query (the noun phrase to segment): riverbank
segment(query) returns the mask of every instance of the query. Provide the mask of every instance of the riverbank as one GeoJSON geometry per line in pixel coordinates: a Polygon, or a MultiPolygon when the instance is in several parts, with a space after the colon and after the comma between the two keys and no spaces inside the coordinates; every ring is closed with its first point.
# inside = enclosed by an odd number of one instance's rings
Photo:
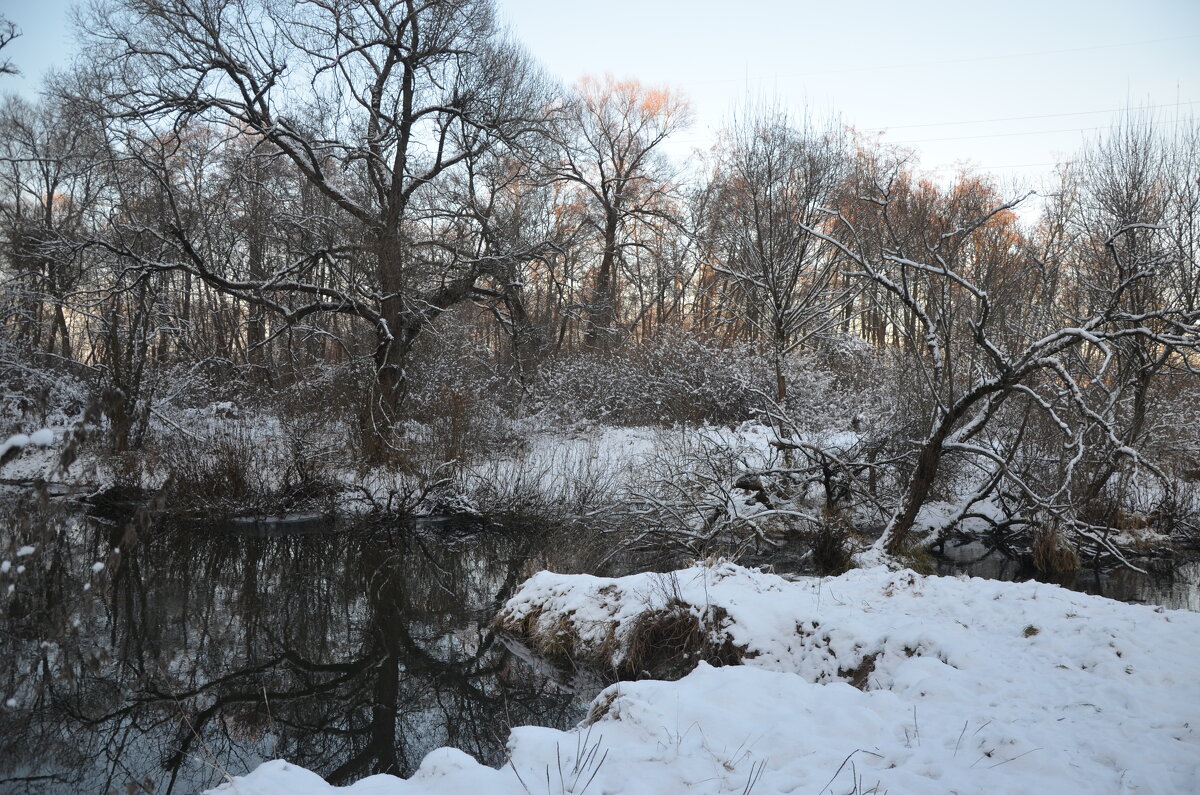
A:
{"type": "MultiPolygon", "coordinates": [[[[509,765],[486,768],[458,750],[432,751],[410,779],[374,776],[338,792],[413,795],[417,793],[642,792],[1052,792],[1193,791],[1200,782],[1200,730],[1193,711],[1200,698],[1194,651],[1200,646],[1200,614],[1116,602],[1036,582],[1010,583],[869,569],[834,578],[788,578],[722,563],[665,574],[640,574],[616,579],[541,573],[528,580],[507,603],[498,621],[545,652],[600,662],[634,676],[630,655],[653,641],[654,618],[672,614],[676,633],[689,619],[702,648],[729,650],[733,664],[718,668],[702,662],[679,681],[650,680],[613,684],[594,700],[587,720],[571,732],[519,726],[508,737],[509,765]]],[[[335,792],[315,774],[274,761],[213,791],[246,795],[335,792]]]]}

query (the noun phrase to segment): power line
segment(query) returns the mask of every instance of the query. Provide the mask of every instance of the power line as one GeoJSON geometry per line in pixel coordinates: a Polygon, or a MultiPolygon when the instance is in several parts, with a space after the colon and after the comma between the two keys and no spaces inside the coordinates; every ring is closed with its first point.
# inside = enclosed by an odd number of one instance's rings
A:
{"type": "Polygon", "coordinates": [[[1153,125],[1168,125],[1193,121],[1193,116],[1181,119],[1162,121],[1150,121],[1123,125],[1119,124],[1080,128],[1064,128],[1056,130],[1043,130],[1016,132],[983,134],[977,135],[905,140],[897,141],[888,141],[888,143],[900,145],[907,144],[981,139],[986,138],[1013,137],[1035,135],[1043,135],[1063,133],[1077,133],[1093,131],[1118,129],[1123,126],[1134,127],[1153,125]]]}
{"type": "Polygon", "coordinates": [[[717,78],[694,82],[708,83],[746,82],[751,79],[759,81],[775,79],[782,77],[800,77],[880,71],[982,62],[1102,50],[1140,46],[1200,38],[1200,34],[1188,35],[1138,41],[1070,48],[1065,48],[946,60],[902,63],[894,63],[844,69],[832,69],[792,73],[777,73],[773,75],[750,78],[748,76],[717,78]]]}
{"type": "Polygon", "coordinates": [[[934,167],[922,167],[920,171],[931,171],[935,172],[944,171],[954,171],[963,169],[985,171],[990,171],[1004,169],[1030,168],[1041,167],[1049,167],[1067,164],[1072,161],[1060,161],[1053,162],[1015,164],[980,166],[976,166],[972,164],[958,165],[949,165],[934,167]]]}
{"type": "Polygon", "coordinates": [[[1127,110],[1142,111],[1166,108],[1174,108],[1200,104],[1200,100],[1157,105],[1141,106],[1133,108],[1115,108],[1064,113],[1003,117],[987,119],[899,125],[862,125],[863,130],[892,130],[977,124],[1010,121],[1055,118],[1123,112],[1127,110]]]}

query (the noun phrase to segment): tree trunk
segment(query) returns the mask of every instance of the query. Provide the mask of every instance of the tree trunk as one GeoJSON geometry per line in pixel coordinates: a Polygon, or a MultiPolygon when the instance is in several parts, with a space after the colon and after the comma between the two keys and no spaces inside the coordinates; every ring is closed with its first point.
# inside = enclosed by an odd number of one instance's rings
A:
{"type": "MultiPolygon", "coordinates": [[[[249,314],[246,320],[246,361],[251,367],[253,378],[266,381],[269,374],[264,367],[265,315],[261,306],[252,305],[248,307],[249,314]]],[[[250,232],[248,244],[248,265],[250,278],[254,281],[261,281],[266,279],[265,252],[265,243],[262,232],[255,228],[250,232]]]]}
{"type": "Polygon", "coordinates": [[[400,297],[393,296],[382,302],[386,324],[380,324],[377,330],[378,343],[375,351],[376,379],[371,404],[370,418],[372,435],[379,439],[388,436],[401,420],[408,389],[407,364],[412,347],[421,328],[405,317],[400,297]]]}
{"type": "Polygon", "coordinates": [[[409,351],[419,329],[414,329],[405,304],[405,255],[403,243],[397,235],[381,235],[378,241],[377,259],[379,271],[380,291],[384,297],[380,307],[382,321],[377,328],[377,346],[374,354],[376,377],[368,419],[370,424],[369,437],[379,441],[390,435],[401,417],[407,385],[406,367],[409,351]]]}
{"type": "Polygon", "coordinates": [[[776,402],[781,405],[786,401],[787,395],[787,384],[783,369],[783,353],[777,349],[773,358],[773,363],[776,381],[776,402]]]}
{"type": "Polygon", "coordinates": [[[53,352],[56,334],[56,329],[61,339],[61,356],[68,361],[73,359],[72,347],[70,339],[68,326],[65,317],[63,306],[63,300],[61,296],[56,296],[55,313],[51,330],[50,343],[51,351],[53,352]]]}
{"type": "Polygon", "coordinates": [[[523,400],[528,393],[533,379],[536,375],[539,363],[546,346],[540,329],[530,318],[524,302],[520,285],[511,285],[505,292],[504,300],[508,311],[510,322],[510,343],[512,365],[515,369],[523,400]]]}
{"type": "Polygon", "coordinates": [[[951,429],[953,421],[947,417],[926,441],[919,455],[916,467],[909,481],[904,503],[902,509],[892,518],[884,535],[885,548],[888,553],[894,555],[902,551],[921,507],[926,501],[935,481],[943,452],[943,445],[951,429]]]}
{"type": "Polygon", "coordinates": [[[907,487],[902,508],[893,516],[879,542],[889,554],[895,555],[903,550],[920,509],[927,499],[934,485],[942,457],[945,451],[944,446],[955,426],[978,402],[997,392],[1004,393],[999,396],[999,403],[1004,400],[1012,386],[1020,381],[1020,377],[1014,374],[1005,379],[981,384],[954,403],[945,414],[938,419],[934,429],[926,439],[919,453],[916,466],[907,487]]]}
{"type": "Polygon", "coordinates": [[[619,217],[614,209],[606,212],[604,232],[604,246],[600,265],[595,278],[593,299],[589,308],[589,325],[587,337],[587,346],[594,349],[607,349],[613,346],[615,330],[616,278],[615,279],[616,242],[619,217]]]}

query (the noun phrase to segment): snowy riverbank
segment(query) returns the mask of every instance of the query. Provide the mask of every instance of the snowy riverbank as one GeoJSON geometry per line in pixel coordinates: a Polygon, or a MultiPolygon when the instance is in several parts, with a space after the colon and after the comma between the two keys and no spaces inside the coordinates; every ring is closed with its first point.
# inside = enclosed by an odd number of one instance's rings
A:
{"type": "Polygon", "coordinates": [[[713,646],[734,650],[743,664],[716,669],[704,664],[679,681],[622,682],[605,690],[594,702],[589,724],[568,732],[520,726],[509,737],[511,764],[498,770],[482,766],[458,750],[433,751],[409,780],[377,775],[338,791],[310,772],[276,760],[232,781],[219,792],[258,795],[346,792],[356,795],[435,793],[637,793],[930,792],[1183,792],[1200,790],[1200,664],[1200,615],[1110,601],[1048,585],[922,576],[880,568],[852,571],[840,577],[787,579],[723,563],[664,575],[642,574],[616,579],[539,573],[518,590],[501,615],[505,626],[522,627],[534,643],[621,665],[645,615],[670,609],[697,618],[713,646]]]}

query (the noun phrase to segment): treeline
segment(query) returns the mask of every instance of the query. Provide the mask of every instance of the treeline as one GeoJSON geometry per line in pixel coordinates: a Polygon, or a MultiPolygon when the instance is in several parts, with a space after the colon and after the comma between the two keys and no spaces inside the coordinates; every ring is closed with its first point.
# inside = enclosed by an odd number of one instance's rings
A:
{"type": "MultiPolygon", "coordinates": [[[[463,368],[513,411],[554,402],[545,385],[579,381],[580,368],[615,373],[649,360],[660,384],[691,379],[692,392],[672,396],[679,420],[730,419],[718,410],[688,413],[689,395],[703,393],[706,373],[686,373],[689,361],[728,374],[744,362],[754,403],[788,412],[793,365],[800,354],[896,361],[923,440],[905,453],[909,488],[894,521],[910,526],[946,454],[987,461],[988,477],[1056,509],[1071,499],[1010,472],[1014,460],[1056,461],[1053,482],[1094,497],[1137,458],[1137,443],[1153,434],[1155,395],[1194,389],[1200,305],[1200,124],[1130,113],[1054,172],[1053,185],[1034,196],[1013,195],[992,176],[964,172],[948,183],[923,177],[912,153],[858,136],[840,122],[765,103],[743,109],[709,149],[684,166],[662,156],[662,143],[690,122],[686,99],[672,91],[607,77],[556,86],[497,24],[491,3],[475,0],[428,2],[103,0],[86,12],[78,61],[49,80],[37,104],[10,96],[0,109],[0,221],[3,225],[3,330],[10,373],[70,371],[103,399],[117,451],[137,446],[146,430],[159,372],[204,367],[249,388],[294,385],[335,364],[344,398],[355,403],[364,445],[386,448],[413,415],[412,400],[441,370],[463,368]],[[1030,416],[1049,429],[1056,450],[1029,451],[1030,416]]],[[[445,408],[460,397],[444,390],[424,399],[445,408]]],[[[594,398],[602,382],[574,392],[594,398]]]]}

